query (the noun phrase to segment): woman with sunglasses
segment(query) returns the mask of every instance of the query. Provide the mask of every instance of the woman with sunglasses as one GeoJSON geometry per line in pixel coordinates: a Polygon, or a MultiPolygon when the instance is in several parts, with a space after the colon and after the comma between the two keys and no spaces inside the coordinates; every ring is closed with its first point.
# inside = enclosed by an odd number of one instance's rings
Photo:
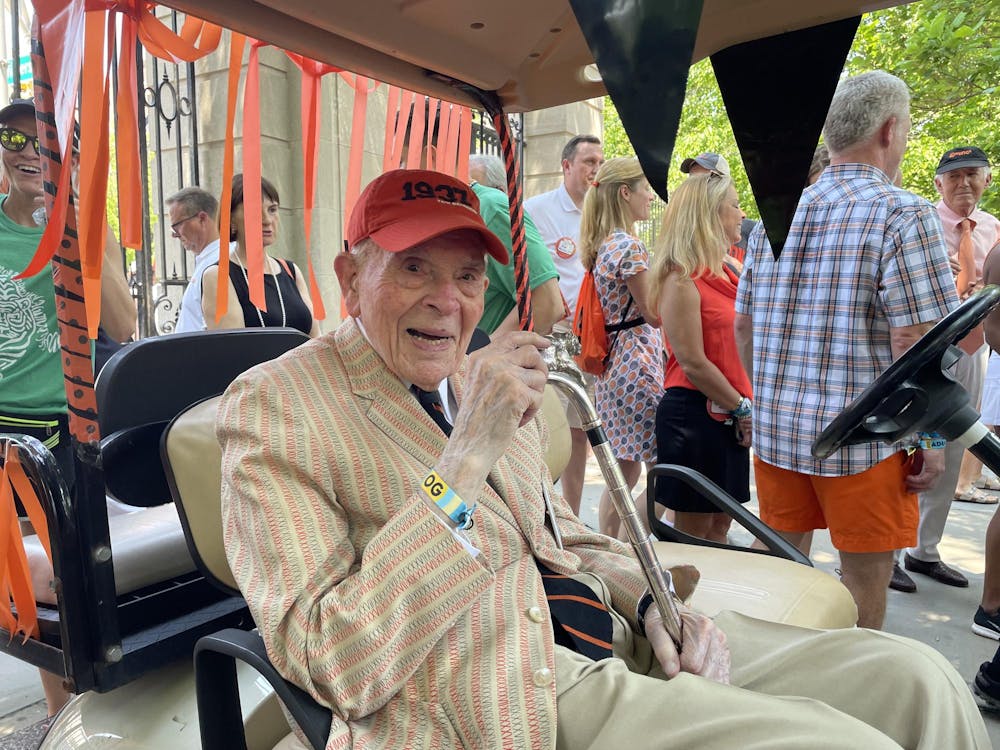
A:
{"type": "MultiPolygon", "coordinates": [[[[656,413],[657,463],[679,464],[701,472],[742,503],[749,501],[749,449],[751,437],[751,384],[738,356],[733,328],[738,275],[726,261],[728,249],[739,239],[743,213],[735,186],[729,176],[714,173],[692,175],[677,188],[667,206],[653,261],[653,288],[670,356],[663,381],[666,389],[656,413]]],[[[657,502],[675,511],[674,528],[694,536],[725,543],[731,519],[681,481],[670,478],[659,478],[655,489],[657,502]]]]}
{"type": "MultiPolygon", "coordinates": [[[[43,442],[55,457],[66,485],[71,491],[75,483],[74,459],[68,429],[66,394],[61,361],[53,274],[47,271],[22,279],[13,278],[27,267],[37,249],[44,230],[44,192],[33,100],[17,100],[0,110],[0,159],[4,187],[0,199],[0,322],[0,431],[27,434],[43,442]]],[[[135,331],[136,309],[123,273],[105,273],[101,287],[101,328],[117,343],[129,339],[135,331]]],[[[52,716],[69,698],[60,677],[41,670],[48,712],[52,716]]],[[[104,257],[105,268],[121,268],[121,250],[111,230],[107,229],[104,257]]],[[[51,580],[51,571],[32,570],[34,580],[51,580]]],[[[23,533],[30,533],[30,522],[22,524],[23,533]]],[[[78,162],[74,152],[73,167],[78,162]]]]}
{"type": "Polygon", "coordinates": [[[230,238],[235,244],[235,249],[231,251],[228,278],[230,305],[220,320],[216,320],[216,298],[219,281],[217,264],[205,269],[202,281],[202,304],[206,326],[210,329],[227,329],[248,327],[293,327],[313,337],[319,336],[319,326],[313,315],[312,305],[304,276],[292,262],[270,256],[266,250],[277,240],[279,221],[279,197],[276,189],[267,179],[261,178],[261,193],[262,223],[259,228],[247,227],[244,206],[244,183],[242,173],[233,177],[230,205],[230,238]],[[265,309],[257,308],[250,299],[246,240],[248,231],[261,231],[264,250],[264,271],[265,309]]]}

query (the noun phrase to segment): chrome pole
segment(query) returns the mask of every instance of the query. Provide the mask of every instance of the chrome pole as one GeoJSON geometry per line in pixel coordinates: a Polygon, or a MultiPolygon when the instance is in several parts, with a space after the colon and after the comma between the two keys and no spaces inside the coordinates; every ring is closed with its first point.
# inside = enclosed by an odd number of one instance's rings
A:
{"type": "Polygon", "coordinates": [[[574,335],[556,333],[551,336],[552,346],[543,353],[548,369],[548,381],[567,395],[577,412],[599,464],[615,509],[621,519],[629,540],[643,569],[655,602],[667,630],[679,652],[682,644],[682,624],[672,590],[670,572],[660,565],[653,546],[653,540],[641,520],[617,459],[613,455],[610,444],[597,413],[586,392],[582,374],[571,356],[579,351],[579,343],[574,335]]]}

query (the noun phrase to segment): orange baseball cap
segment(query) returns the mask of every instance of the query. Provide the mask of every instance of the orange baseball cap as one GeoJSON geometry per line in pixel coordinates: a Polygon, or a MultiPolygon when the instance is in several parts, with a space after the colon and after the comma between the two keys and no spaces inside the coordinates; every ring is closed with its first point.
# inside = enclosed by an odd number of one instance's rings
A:
{"type": "Polygon", "coordinates": [[[400,169],[384,173],[369,184],[361,194],[352,212],[346,234],[347,247],[353,247],[359,242],[369,237],[388,252],[400,252],[450,232],[463,229],[475,231],[481,236],[487,252],[501,264],[508,264],[508,253],[502,242],[485,224],[479,212],[479,200],[470,186],[449,175],[433,171],[400,169]]]}

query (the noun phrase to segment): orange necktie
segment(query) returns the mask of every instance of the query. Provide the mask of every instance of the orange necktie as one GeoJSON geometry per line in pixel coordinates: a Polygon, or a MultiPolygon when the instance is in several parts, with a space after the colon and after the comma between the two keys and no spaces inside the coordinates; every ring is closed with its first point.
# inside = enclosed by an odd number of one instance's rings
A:
{"type": "MultiPolygon", "coordinates": [[[[959,223],[960,233],[960,238],[958,250],[958,259],[960,268],[956,281],[957,290],[961,299],[965,299],[973,290],[978,280],[975,263],[971,233],[972,229],[972,221],[966,217],[959,223]]],[[[978,325],[963,339],[957,344],[961,349],[971,356],[984,344],[984,331],[982,325],[978,325]]]]}
{"type": "Polygon", "coordinates": [[[956,281],[957,288],[960,298],[964,299],[977,282],[977,277],[971,232],[973,227],[970,219],[966,218],[959,223],[960,237],[958,252],[958,258],[960,269],[956,281]]]}

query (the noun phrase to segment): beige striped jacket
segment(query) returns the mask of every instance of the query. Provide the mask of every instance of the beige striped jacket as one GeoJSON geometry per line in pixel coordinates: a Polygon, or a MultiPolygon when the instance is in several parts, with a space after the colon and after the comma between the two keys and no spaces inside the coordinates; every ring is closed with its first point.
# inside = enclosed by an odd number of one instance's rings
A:
{"type": "MultiPolygon", "coordinates": [[[[587,529],[553,491],[564,548],[560,549],[546,524],[542,485],[552,486],[543,458],[544,425],[539,418],[520,429],[481,493],[470,540],[482,553],[473,558],[418,496],[418,487],[445,447],[446,438],[349,319],[333,332],[245,373],[231,385],[220,405],[218,434],[223,447],[223,512],[227,555],[277,670],[333,710],[334,720],[327,748],[554,748],[556,728],[556,694],[553,634],[545,594],[534,557],[559,572],[598,571],[611,594],[611,604],[633,622],[636,603],[646,585],[630,548],[587,529]]],[[[461,405],[465,366],[449,382],[461,405]]]]}

